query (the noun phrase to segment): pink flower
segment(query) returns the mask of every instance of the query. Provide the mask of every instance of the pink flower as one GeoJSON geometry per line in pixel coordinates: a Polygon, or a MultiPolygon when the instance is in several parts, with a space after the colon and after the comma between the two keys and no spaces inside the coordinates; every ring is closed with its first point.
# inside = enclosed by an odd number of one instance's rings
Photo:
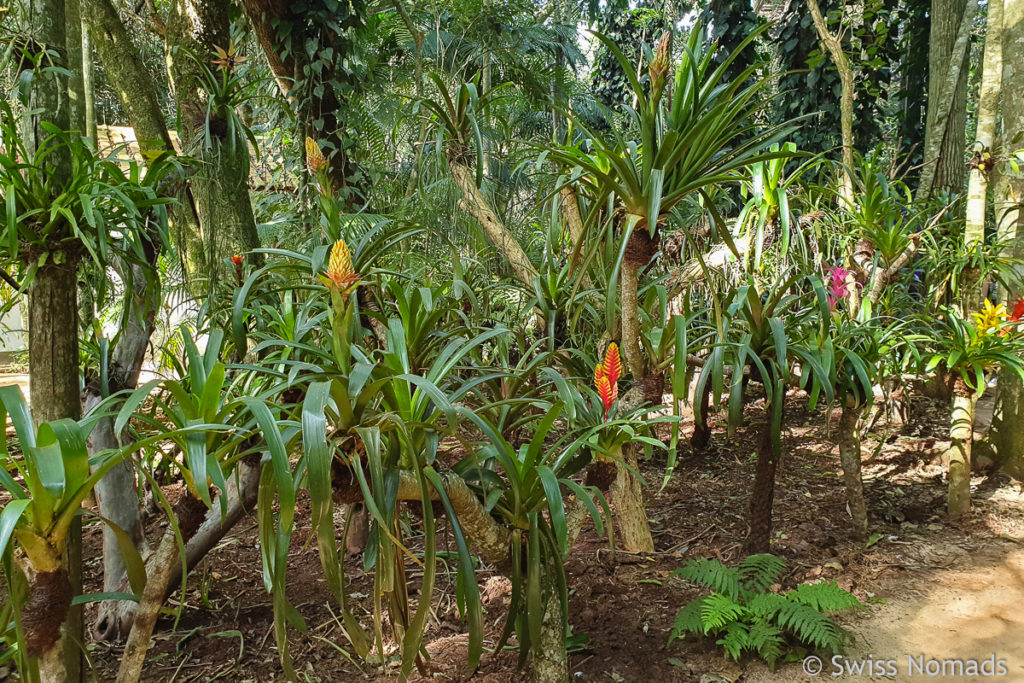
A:
{"type": "Polygon", "coordinates": [[[846,283],[846,279],[852,272],[840,266],[834,266],[827,271],[828,283],[828,298],[830,309],[834,308],[840,299],[847,297],[849,294],[846,283]]]}

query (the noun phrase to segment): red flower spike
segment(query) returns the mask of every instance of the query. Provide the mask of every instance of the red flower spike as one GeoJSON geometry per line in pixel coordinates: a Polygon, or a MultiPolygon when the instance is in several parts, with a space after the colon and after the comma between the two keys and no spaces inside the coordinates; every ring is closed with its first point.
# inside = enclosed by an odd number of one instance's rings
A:
{"type": "Polygon", "coordinates": [[[1015,323],[1024,321],[1024,298],[1018,296],[1012,303],[1013,306],[1009,321],[1015,323]]]}
{"type": "Polygon", "coordinates": [[[231,256],[231,260],[234,265],[238,266],[242,265],[243,261],[243,256],[238,254],[234,254],[236,255],[231,256]]]}

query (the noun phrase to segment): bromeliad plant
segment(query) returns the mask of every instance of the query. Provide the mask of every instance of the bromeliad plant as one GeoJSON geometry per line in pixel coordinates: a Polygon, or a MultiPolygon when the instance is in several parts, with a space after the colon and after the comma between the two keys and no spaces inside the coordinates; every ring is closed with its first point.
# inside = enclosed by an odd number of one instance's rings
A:
{"type": "MultiPolygon", "coordinates": [[[[164,430],[119,448],[100,452],[89,458],[85,440],[99,420],[109,417],[109,400],[80,421],[62,419],[33,427],[32,416],[19,388],[11,386],[0,387],[0,418],[10,418],[18,438],[17,449],[0,433],[0,447],[4,448],[3,465],[0,469],[0,484],[13,497],[0,514],[0,551],[17,639],[17,664],[23,680],[39,681],[39,657],[49,655],[60,634],[61,626],[74,597],[63,557],[70,526],[101,477],[134,453],[169,440],[184,451],[193,450],[212,433],[230,431],[226,426],[197,419],[170,433],[164,430]],[[11,473],[15,472],[23,483],[18,483],[11,473]]],[[[144,565],[129,535],[108,520],[100,518],[117,532],[133,592],[129,594],[99,594],[98,599],[138,600],[146,580],[144,565]]]]}
{"type": "Polygon", "coordinates": [[[755,479],[750,504],[750,532],[745,546],[750,553],[766,552],[770,547],[776,470],[782,453],[782,435],[787,387],[794,386],[806,390],[811,410],[821,395],[831,402],[833,389],[827,368],[827,348],[822,337],[831,324],[827,295],[819,278],[785,274],[764,290],[750,277],[744,284],[729,291],[716,306],[718,335],[701,371],[697,385],[699,396],[710,382],[716,406],[725,390],[724,378],[731,372],[728,395],[729,432],[741,425],[745,401],[744,388],[748,380],[761,382],[764,394],[766,419],[760,433],[755,479]]]}
{"type": "MultiPolygon", "coordinates": [[[[885,384],[890,376],[902,376],[901,370],[914,358],[904,321],[881,318],[862,320],[851,319],[846,311],[833,310],[832,325],[826,330],[822,353],[823,365],[830,373],[829,380],[841,409],[838,443],[854,533],[859,537],[867,537],[868,521],[861,472],[861,453],[860,420],[873,404],[876,385],[885,384]]],[[[833,280],[845,291],[845,278],[838,277],[833,280]]],[[[831,305],[838,293],[831,287],[829,301],[831,305]]]]}
{"type": "MultiPolygon", "coordinates": [[[[582,194],[589,200],[588,225],[598,223],[608,199],[612,199],[620,233],[617,266],[609,283],[608,300],[614,300],[616,285],[621,281],[622,345],[630,372],[637,378],[645,375],[646,365],[641,355],[637,289],[637,274],[657,249],[660,226],[674,209],[694,193],[703,193],[707,187],[737,180],[734,171],[756,162],[791,156],[789,151],[770,151],[770,145],[788,130],[788,126],[759,128],[755,121],[771,100],[764,95],[769,81],[752,77],[758,66],[751,65],[732,81],[723,81],[728,67],[762,30],[755,31],[721,62],[714,62],[715,46],[704,44],[702,26],[692,28],[675,72],[671,103],[663,97],[671,70],[669,33],[665,33],[649,66],[649,88],[642,83],[634,65],[608,37],[596,34],[621,65],[637,104],[626,112],[639,139],[629,139],[612,126],[612,134],[601,134],[573,115],[574,124],[583,134],[578,143],[551,149],[550,157],[569,170],[582,194]]],[[[732,242],[723,224],[718,224],[723,239],[732,242]]]]}
{"type": "MultiPolygon", "coordinates": [[[[736,180],[735,171],[749,164],[790,155],[784,151],[770,152],[768,147],[788,130],[787,126],[761,128],[757,123],[770,98],[766,96],[767,80],[755,78],[756,64],[748,67],[732,81],[725,81],[726,69],[762,31],[755,31],[720,63],[714,61],[715,47],[704,43],[702,27],[698,25],[691,30],[675,72],[671,101],[664,96],[671,73],[671,33],[664,33],[649,64],[646,87],[635,67],[608,36],[596,35],[619,62],[637,105],[626,108],[631,135],[623,134],[620,126],[610,126],[611,133],[599,132],[571,113],[567,114],[582,134],[570,144],[548,150],[549,157],[564,167],[589,207],[584,230],[593,236],[607,230],[616,246],[606,293],[607,333],[618,339],[634,384],[643,381],[653,368],[643,352],[639,289],[640,271],[658,251],[661,226],[684,200],[715,185],[736,180]],[[616,297],[620,323],[616,325],[616,297]]],[[[634,477],[615,504],[626,532],[623,546],[630,551],[653,551],[653,540],[644,514],[639,484],[634,477]]],[[[627,448],[621,466],[635,469],[636,456],[627,448]]],[[[723,221],[716,222],[723,241],[733,244],[723,221]]]]}
{"type": "MultiPolygon", "coordinates": [[[[372,643],[384,657],[383,620],[388,619],[402,646],[402,679],[422,662],[421,645],[434,584],[436,562],[434,501],[444,508],[457,548],[459,590],[469,627],[469,664],[476,667],[483,650],[483,618],[470,545],[480,557],[510,573],[516,590],[507,635],[518,631],[522,658],[552,660],[564,668],[564,614],[538,631],[537,616],[564,603],[564,578],[559,578],[570,535],[560,487],[575,493],[585,510],[598,511],[586,490],[565,477],[585,466],[571,440],[549,452],[561,409],[543,399],[557,381],[544,372],[543,353],[529,352],[542,362],[525,366],[539,388],[530,402],[537,412],[522,412],[516,427],[533,433],[528,444],[517,450],[483,415],[505,415],[500,407],[471,408],[464,403],[483,396],[476,390],[509,373],[476,364],[495,340],[510,333],[503,328],[469,331],[445,303],[443,315],[423,317],[422,302],[436,300],[430,288],[377,314],[386,331],[381,346],[364,347],[356,289],[377,276],[368,268],[357,283],[343,246],[335,244],[320,283],[289,287],[276,271],[293,272],[297,263],[316,269],[317,259],[300,255],[272,259],[242,286],[250,300],[238,306],[245,321],[277,299],[290,300],[275,328],[284,335],[252,330],[259,342],[251,353],[262,355],[260,366],[246,366],[249,377],[238,382],[258,389],[258,396],[245,401],[265,433],[270,459],[265,461],[260,497],[260,531],[267,587],[274,595],[275,631],[287,675],[295,675],[287,649],[287,627],[305,628],[300,616],[286,599],[285,582],[288,542],[295,525],[294,504],[299,487],[309,487],[317,542],[328,583],[342,608],[342,625],[357,655],[366,656],[372,643]],[[343,557],[337,547],[333,510],[336,503],[365,505],[370,521],[363,564],[374,573],[374,628],[366,635],[348,606],[343,557]],[[408,526],[402,519],[401,501],[415,501],[422,520],[424,553],[417,557],[408,550],[408,526]],[[468,455],[450,471],[440,466],[441,443],[447,436],[461,440],[468,455]],[[424,567],[418,603],[410,600],[406,563],[424,567]],[[466,428],[485,437],[483,446],[468,437],[466,428]],[[297,450],[302,455],[294,465],[286,455],[297,450]]],[[[520,404],[518,395],[499,400],[510,407],[520,404]]],[[[571,390],[562,377],[560,381],[559,394],[571,390]]]]}
{"type": "Polygon", "coordinates": [[[942,308],[942,318],[919,339],[933,348],[924,370],[927,374],[942,365],[948,374],[952,396],[950,436],[951,444],[945,458],[948,464],[949,486],[947,508],[950,516],[959,517],[970,510],[971,455],[976,404],[986,389],[988,380],[1000,368],[1013,372],[1024,379],[1024,337],[1020,332],[1020,322],[1008,320],[1009,316],[1002,304],[994,305],[986,299],[982,311],[974,314],[974,323],[965,320],[952,308],[942,308]]]}

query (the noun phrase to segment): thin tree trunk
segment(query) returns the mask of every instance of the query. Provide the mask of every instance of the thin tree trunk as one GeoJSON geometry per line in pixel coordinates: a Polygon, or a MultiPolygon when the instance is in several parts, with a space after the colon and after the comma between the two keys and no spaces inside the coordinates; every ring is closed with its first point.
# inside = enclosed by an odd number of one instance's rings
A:
{"type": "MultiPolygon", "coordinates": [[[[654,552],[654,544],[643,500],[642,483],[633,472],[638,470],[637,444],[625,444],[620,451],[621,462],[615,462],[616,476],[609,489],[610,499],[615,511],[615,518],[620,533],[623,549],[630,552],[654,552]]],[[[633,385],[620,401],[620,410],[626,412],[631,411],[641,405],[644,400],[643,381],[635,379],[633,385]]]]}
{"type": "Polygon", "coordinates": [[[620,345],[626,358],[626,364],[632,375],[635,383],[640,380],[647,374],[640,341],[641,331],[638,294],[640,267],[629,260],[628,255],[622,261],[620,273],[620,299],[621,333],[620,345]]]}
{"type": "MultiPolygon", "coordinates": [[[[140,265],[131,266],[131,278],[123,277],[126,284],[130,281],[132,287],[124,296],[124,306],[128,308],[128,315],[111,354],[108,372],[109,393],[136,387],[147,347],[155,327],[155,317],[161,301],[160,280],[155,272],[146,273],[140,265]]],[[[101,514],[127,532],[138,548],[144,545],[143,521],[138,498],[134,467],[130,461],[124,461],[112,469],[96,486],[101,514]]],[[[95,637],[100,640],[119,639],[128,634],[135,605],[128,601],[109,601],[102,603],[95,624],[95,637]]],[[[125,568],[116,533],[104,525],[104,592],[124,591],[126,584],[125,568]]],[[[100,419],[87,441],[90,454],[121,446],[120,435],[114,432],[113,418],[100,419]]],[[[83,402],[87,411],[104,399],[100,386],[93,384],[85,388],[83,402]]],[[[155,263],[156,253],[151,259],[155,263]]]]}
{"type": "MultiPolygon", "coordinates": [[[[1016,137],[1024,128],[1024,99],[1019,94],[1024,91],[1024,72],[1019,59],[1008,58],[1024,54],[1024,3],[1019,0],[1005,0],[1003,9],[1002,54],[1007,57],[1003,62],[1001,90],[1009,95],[1000,99],[1000,111],[1002,122],[1002,133],[996,156],[999,157],[1022,147],[1016,137]]],[[[989,435],[998,461],[1003,471],[1024,480],[1024,388],[1016,373],[1004,369],[999,376],[993,420],[989,435]]],[[[995,219],[999,241],[1011,243],[1011,255],[1019,259],[1024,257],[1024,217],[1021,212],[1024,199],[1024,168],[1014,169],[1004,158],[995,164],[995,219]]],[[[1024,296],[1019,284],[1016,289],[1004,292],[1005,301],[1009,304],[1017,297],[1024,296]]],[[[1018,283],[1022,280],[1018,271],[1018,283]]]]}
{"type": "Polygon", "coordinates": [[[641,481],[630,471],[638,468],[637,448],[636,444],[626,444],[621,451],[622,463],[617,463],[616,479],[610,489],[611,500],[615,510],[615,516],[620,533],[623,549],[630,552],[654,552],[654,544],[644,504],[641,481]]]}
{"type": "MultiPolygon", "coordinates": [[[[547,602],[541,626],[541,637],[539,643],[535,643],[530,655],[530,668],[533,681],[540,683],[561,683],[569,680],[565,623],[561,610],[561,601],[556,591],[551,589],[547,602]]],[[[570,552],[588,516],[587,508],[578,499],[566,510],[567,544],[570,552]]]]}
{"type": "Polygon", "coordinates": [[[699,396],[694,397],[695,402],[699,402],[699,416],[695,414],[694,421],[694,430],[690,440],[691,446],[695,451],[702,451],[708,446],[711,436],[711,430],[709,424],[709,418],[710,400],[713,389],[711,381],[706,382],[699,396]]]}
{"type": "Polygon", "coordinates": [[[153,571],[147,573],[147,583],[135,615],[133,627],[124,651],[116,679],[117,683],[134,683],[140,679],[145,660],[150,644],[150,639],[164,601],[171,572],[178,559],[178,547],[173,529],[169,525],[153,558],[153,571]]]}
{"type": "Polygon", "coordinates": [[[82,31],[82,60],[85,127],[84,133],[91,141],[94,146],[98,146],[95,104],[95,87],[93,73],[95,67],[92,52],[92,47],[88,29],[83,22],[82,31]]]}
{"type": "Polygon", "coordinates": [[[84,81],[83,56],[83,30],[79,0],[65,0],[66,48],[66,57],[70,75],[68,80],[69,100],[69,129],[75,131],[79,135],[87,135],[85,110],[86,104],[84,81]]]}
{"type": "Polygon", "coordinates": [[[854,78],[852,68],[842,46],[841,34],[834,35],[830,33],[819,6],[817,0],[806,0],[821,42],[833,58],[841,80],[840,120],[843,145],[842,158],[844,168],[842,174],[842,196],[851,207],[853,199],[853,185],[851,176],[854,160],[853,119],[854,78]]]}
{"type": "Polygon", "coordinates": [[[951,446],[947,452],[949,486],[948,491],[948,513],[950,517],[957,518],[969,512],[971,504],[970,484],[971,474],[971,456],[975,410],[977,398],[974,392],[958,378],[953,393],[950,433],[951,446]]]}
{"type": "Polygon", "coordinates": [[[861,471],[861,441],[858,423],[861,417],[861,407],[844,400],[840,419],[839,438],[840,457],[847,494],[847,500],[852,518],[852,522],[855,535],[860,538],[866,537],[868,528],[868,519],[863,487],[863,481],[861,471]]]}
{"type": "MultiPolygon", "coordinates": [[[[983,58],[982,79],[979,96],[974,160],[969,176],[965,228],[965,246],[969,249],[984,242],[989,170],[990,169],[996,129],[996,115],[998,108],[1002,78],[1002,26],[1003,0],[989,0],[987,26],[983,58]]],[[[964,316],[980,310],[984,294],[984,284],[977,269],[972,268],[965,272],[961,305],[964,316]]]]}

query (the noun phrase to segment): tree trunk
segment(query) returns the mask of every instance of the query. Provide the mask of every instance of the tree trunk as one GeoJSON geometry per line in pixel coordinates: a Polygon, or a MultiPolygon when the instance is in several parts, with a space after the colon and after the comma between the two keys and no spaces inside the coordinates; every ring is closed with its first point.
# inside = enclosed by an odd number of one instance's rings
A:
{"type": "Polygon", "coordinates": [[[951,518],[957,518],[969,512],[971,504],[970,484],[971,476],[971,455],[975,409],[977,396],[962,380],[957,378],[953,393],[950,433],[951,444],[945,458],[948,463],[948,513],[951,518]]]}
{"type": "MultiPolygon", "coordinates": [[[[109,393],[136,387],[147,347],[155,327],[155,317],[161,301],[160,280],[155,272],[147,272],[140,266],[131,266],[132,289],[125,294],[124,305],[128,310],[126,321],[117,338],[117,342],[112,351],[108,371],[109,393]]],[[[143,521],[138,498],[134,467],[127,459],[115,467],[97,484],[96,489],[101,514],[127,532],[137,547],[144,545],[143,521]]],[[[102,602],[95,625],[95,637],[100,640],[119,639],[128,634],[135,604],[128,601],[102,602]]],[[[104,592],[124,591],[127,587],[125,568],[117,537],[113,530],[104,524],[104,592]]],[[[121,446],[120,434],[114,433],[113,418],[104,418],[97,423],[87,442],[90,454],[121,446]]],[[[92,384],[85,389],[83,400],[87,411],[103,399],[100,385],[92,384]]]]}
{"type": "Polygon", "coordinates": [[[929,78],[924,163],[916,198],[927,199],[943,192],[962,192],[965,170],[964,158],[970,31],[978,6],[977,0],[933,0],[932,5],[929,47],[929,78]]]}
{"type": "MultiPolygon", "coordinates": [[[[776,474],[781,448],[780,440],[774,437],[772,416],[768,414],[759,438],[755,479],[749,508],[750,530],[744,548],[745,554],[769,553],[772,534],[772,514],[776,474]]],[[[784,401],[784,395],[776,398],[784,401]]],[[[765,407],[770,410],[770,406],[765,407]]]]}
{"type": "Polygon", "coordinates": [[[111,0],[80,0],[83,20],[88,28],[90,40],[109,79],[118,95],[119,101],[133,129],[142,152],[172,150],[171,138],[164,119],[152,78],[111,0]]]}
{"type": "Polygon", "coordinates": [[[842,172],[841,195],[850,207],[853,201],[853,184],[851,176],[854,160],[853,119],[854,80],[853,70],[842,46],[841,33],[836,35],[831,34],[816,0],[806,0],[821,42],[832,57],[840,77],[841,85],[840,116],[841,130],[843,144],[842,159],[844,168],[842,172]]]}
{"type": "MultiPolygon", "coordinates": [[[[171,140],[151,78],[131,40],[124,25],[110,0],[81,0],[83,21],[96,39],[96,49],[134,130],[141,150],[145,152],[173,151],[171,140]]],[[[131,291],[126,292],[123,304],[130,312],[112,350],[108,374],[108,385],[111,393],[136,387],[145,353],[154,329],[155,316],[161,302],[161,283],[155,270],[146,271],[141,266],[125,264],[121,268],[131,268],[131,291]]],[[[100,514],[125,530],[139,548],[144,545],[143,523],[132,463],[125,461],[114,468],[96,485],[100,514]]],[[[128,601],[102,602],[92,629],[96,640],[118,640],[127,635],[131,627],[136,605],[128,601]]],[[[115,532],[104,524],[103,560],[105,592],[121,592],[127,588],[124,562],[115,532]]],[[[114,433],[112,420],[107,418],[98,422],[87,443],[90,454],[121,446],[120,435],[114,433]]],[[[91,385],[85,389],[82,400],[87,412],[103,398],[99,386],[91,385]]],[[[188,206],[174,213],[185,224],[195,225],[194,216],[188,206]]],[[[155,250],[150,256],[150,266],[155,265],[158,254],[155,250]]],[[[122,272],[122,280],[128,285],[128,273],[122,272]]],[[[197,231],[191,228],[186,234],[195,236],[197,231]]]]}
{"type": "MultiPolygon", "coordinates": [[[[60,264],[49,263],[38,269],[29,291],[28,321],[29,325],[29,367],[32,413],[37,427],[44,423],[63,418],[79,419],[81,412],[78,391],[78,348],[76,259],[65,255],[66,261],[60,264]]],[[[50,650],[40,656],[40,675],[44,681],[82,681],[82,606],[71,606],[61,630],[61,637],[50,650]]],[[[77,517],[69,529],[62,563],[71,584],[72,594],[82,593],[81,574],[81,523],[77,517]]]]}
{"type": "Polygon", "coordinates": [[[79,0],[65,0],[66,49],[66,58],[70,74],[68,82],[69,100],[69,129],[80,135],[87,135],[86,126],[85,104],[86,100],[85,93],[83,54],[83,29],[81,17],[79,0]]]}
{"type": "MultiPolygon", "coordinates": [[[[77,258],[54,245],[45,264],[38,269],[29,290],[28,305],[30,398],[35,425],[63,418],[78,419],[81,409],[78,397],[77,258]]],[[[58,0],[32,0],[27,4],[28,22],[34,31],[33,37],[44,47],[53,51],[52,65],[58,68],[45,72],[37,72],[32,82],[23,136],[31,153],[48,134],[41,125],[47,121],[62,130],[68,130],[70,117],[68,81],[62,70],[67,68],[65,3],[58,0]]],[[[82,606],[71,606],[62,626],[60,639],[40,656],[40,676],[46,681],[78,681],[82,679],[82,606]]],[[[76,518],[69,529],[62,561],[74,595],[81,593],[81,522],[76,518]]],[[[47,159],[54,171],[55,186],[59,188],[72,172],[69,153],[58,151],[47,159]]]]}
{"type": "Polygon", "coordinates": [[[249,252],[259,247],[259,238],[248,191],[249,159],[247,143],[241,134],[234,141],[226,139],[227,131],[223,130],[227,113],[215,106],[208,112],[208,95],[202,87],[199,67],[184,51],[190,51],[200,60],[214,54],[215,45],[225,49],[230,44],[229,25],[230,4],[211,0],[175,0],[167,26],[167,55],[168,71],[180,114],[180,137],[183,152],[200,159],[200,169],[191,175],[189,181],[198,216],[203,247],[202,252],[188,255],[185,260],[196,273],[209,281],[233,279],[233,270],[227,261],[231,255],[249,252]]]}
{"type": "Polygon", "coordinates": [[[279,39],[277,25],[293,18],[288,0],[243,0],[242,4],[249,18],[281,93],[297,111],[305,134],[334,151],[329,157],[328,174],[347,211],[358,209],[357,194],[348,190],[354,169],[346,151],[350,143],[345,137],[345,127],[339,116],[347,109],[338,99],[332,86],[316,87],[321,81],[305,83],[301,60],[305,50],[307,37],[297,29],[296,21],[292,23],[291,45],[283,45],[279,39]]]}
{"type": "Polygon", "coordinates": [[[561,611],[561,602],[556,592],[552,591],[547,601],[541,625],[540,642],[533,644],[530,657],[531,680],[537,683],[562,683],[570,680],[569,675],[565,640],[567,635],[561,611]]]}
{"type": "MultiPolygon", "coordinates": [[[[1002,30],[1002,55],[1018,57],[1004,59],[1001,90],[1014,95],[1000,98],[1000,110],[1003,127],[997,156],[1007,154],[1021,148],[1020,142],[1014,138],[1024,129],[1024,99],[1019,94],[1024,91],[1024,72],[1018,56],[1024,53],[1024,1],[1008,0],[1004,3],[1002,30]]],[[[999,463],[1003,470],[1017,478],[1024,479],[1024,402],[1024,387],[1014,371],[1004,370],[999,375],[993,421],[989,433],[999,463]]],[[[1024,222],[1021,209],[1024,196],[1024,168],[1016,170],[1003,158],[995,166],[995,218],[999,240],[1012,243],[1012,257],[1024,258],[1024,222]]],[[[1008,304],[1024,293],[1019,288],[1004,293],[1008,304]]]]}
{"type": "Polygon", "coordinates": [[[854,532],[858,538],[865,538],[868,530],[868,519],[861,472],[861,439],[858,425],[861,415],[861,408],[844,400],[841,414],[839,433],[839,450],[847,496],[854,532]]]}
{"type": "Polygon", "coordinates": [[[640,341],[641,329],[638,294],[640,266],[635,263],[631,262],[628,254],[622,260],[620,275],[620,300],[621,334],[620,344],[626,359],[626,364],[633,377],[634,383],[639,381],[646,375],[646,366],[640,341]]]}
{"type": "Polygon", "coordinates": [[[467,166],[450,161],[450,168],[456,183],[463,195],[463,208],[473,215],[497,250],[506,260],[519,280],[532,290],[533,280],[537,275],[536,270],[516,239],[507,229],[504,224],[491,207],[489,202],[480,189],[476,186],[475,175],[467,166]]]}
{"type": "Polygon", "coordinates": [[[617,463],[616,479],[610,488],[611,500],[620,532],[623,549],[630,552],[654,552],[654,544],[644,505],[641,480],[630,470],[636,471],[638,467],[637,448],[636,444],[626,444],[621,451],[622,463],[617,463]]]}
{"type": "Polygon", "coordinates": [[[95,88],[93,72],[95,68],[93,57],[91,40],[88,29],[83,22],[82,34],[83,95],[84,99],[83,104],[85,120],[85,128],[84,133],[91,141],[94,146],[98,145],[96,113],[95,108],[95,88]]]}
{"type": "MultiPolygon", "coordinates": [[[[999,102],[1002,77],[1002,26],[1003,0],[990,0],[988,9],[987,26],[983,59],[983,71],[978,104],[976,140],[974,146],[974,158],[969,176],[965,228],[965,246],[969,249],[984,242],[989,170],[993,166],[991,162],[996,128],[996,115],[999,102]]],[[[972,268],[965,272],[961,304],[964,317],[980,310],[984,296],[985,283],[981,281],[979,272],[972,268]]]]}
{"type": "Polygon", "coordinates": [[[708,380],[705,384],[699,395],[694,397],[695,402],[699,402],[699,416],[695,413],[694,420],[694,430],[690,440],[691,446],[695,451],[702,451],[707,448],[711,437],[711,429],[709,423],[709,418],[710,400],[713,389],[712,383],[708,380]]]}
{"type": "Polygon", "coordinates": [[[134,683],[140,679],[146,655],[150,645],[150,639],[163,603],[171,572],[177,563],[178,555],[178,547],[173,529],[169,525],[154,556],[153,571],[147,572],[147,584],[137,610],[134,622],[120,665],[116,679],[117,683],[134,683]]]}
{"type": "MultiPolygon", "coordinates": [[[[552,589],[548,598],[542,622],[540,643],[535,643],[530,655],[529,663],[533,681],[540,683],[562,683],[569,680],[565,621],[561,612],[561,603],[558,593],[552,589]]],[[[571,551],[580,532],[589,515],[585,506],[581,501],[576,500],[566,508],[567,548],[571,551]]]]}

